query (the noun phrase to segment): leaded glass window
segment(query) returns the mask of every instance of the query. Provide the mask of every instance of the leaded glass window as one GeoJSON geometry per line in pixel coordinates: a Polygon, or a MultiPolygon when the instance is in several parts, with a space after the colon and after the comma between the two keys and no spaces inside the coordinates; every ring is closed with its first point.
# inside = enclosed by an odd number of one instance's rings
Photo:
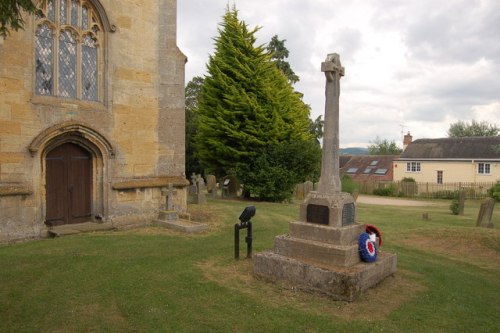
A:
{"type": "Polygon", "coordinates": [[[41,95],[53,95],[53,40],[52,31],[47,24],[40,25],[36,31],[35,40],[36,49],[35,52],[35,58],[36,92],[41,95]]]}
{"type": "Polygon", "coordinates": [[[70,31],[66,30],[60,35],[59,52],[59,96],[76,98],[76,42],[70,31]]]}
{"type": "Polygon", "coordinates": [[[96,100],[98,91],[97,78],[97,50],[96,41],[92,39],[90,35],[85,35],[82,50],[82,95],[83,99],[92,100],[96,100]]]}
{"type": "Polygon", "coordinates": [[[67,24],[67,17],[66,4],[66,0],[61,0],[59,1],[60,5],[59,10],[60,23],[63,24],[67,24]]]}
{"type": "Polygon", "coordinates": [[[74,0],[72,0],[71,3],[71,25],[76,27],[77,25],[78,27],[78,11],[79,7],[78,5],[78,1],[74,0]]]}
{"type": "Polygon", "coordinates": [[[54,0],[48,0],[47,3],[47,16],[49,20],[54,21],[55,21],[55,13],[54,4],[54,0]]]}
{"type": "Polygon", "coordinates": [[[43,15],[37,15],[37,26],[35,34],[35,94],[75,99],[80,99],[92,101],[102,101],[102,81],[104,77],[101,73],[104,67],[102,54],[103,40],[102,25],[97,14],[90,0],[41,0],[40,5],[43,15]]]}
{"type": "Polygon", "coordinates": [[[82,7],[82,19],[81,28],[85,30],[88,28],[88,11],[86,6],[82,7]]]}

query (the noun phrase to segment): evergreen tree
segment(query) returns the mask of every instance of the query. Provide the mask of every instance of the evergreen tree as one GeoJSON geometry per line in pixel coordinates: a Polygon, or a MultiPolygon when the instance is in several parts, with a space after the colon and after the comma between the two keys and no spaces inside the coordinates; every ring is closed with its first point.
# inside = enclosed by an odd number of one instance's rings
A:
{"type": "Polygon", "coordinates": [[[286,77],[273,62],[262,46],[254,46],[256,40],[255,34],[258,29],[249,30],[244,22],[239,21],[236,8],[227,9],[219,28],[219,35],[215,40],[215,54],[211,55],[207,66],[208,72],[202,89],[198,107],[198,131],[196,137],[196,145],[201,163],[209,170],[220,176],[239,170],[238,178],[250,188],[259,184],[249,184],[254,180],[246,179],[245,171],[256,161],[258,157],[269,156],[269,147],[281,146],[296,142],[313,142],[309,127],[310,122],[308,108],[294,91],[286,77]]]}
{"type": "Polygon", "coordinates": [[[289,57],[289,52],[287,48],[286,48],[284,44],[286,40],[279,40],[278,35],[274,35],[271,40],[266,49],[271,53],[271,59],[275,62],[277,66],[285,75],[288,79],[291,84],[294,84],[299,81],[299,77],[295,74],[290,65],[285,59],[289,57]]]}
{"type": "Polygon", "coordinates": [[[194,138],[197,131],[197,116],[198,102],[204,81],[202,77],[196,76],[186,85],[185,92],[185,110],[186,118],[185,122],[186,156],[186,163],[185,167],[187,175],[191,175],[193,172],[197,174],[203,173],[203,170],[196,155],[196,148],[194,138]]]}

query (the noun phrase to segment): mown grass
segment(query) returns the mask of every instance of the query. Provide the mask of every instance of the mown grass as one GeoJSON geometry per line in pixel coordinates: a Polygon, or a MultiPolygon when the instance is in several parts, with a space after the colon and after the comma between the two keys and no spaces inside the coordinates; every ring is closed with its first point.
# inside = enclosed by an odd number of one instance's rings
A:
{"type": "MultiPolygon", "coordinates": [[[[475,222],[480,203],[468,201],[464,217],[451,215],[448,201],[434,201],[432,207],[386,207],[359,204],[356,209],[360,222],[374,224],[382,230],[384,243],[381,249],[398,254],[398,271],[353,303],[345,303],[302,292],[285,284],[272,284],[256,279],[252,274],[252,260],[233,260],[233,226],[242,210],[248,204],[256,205],[257,213],[254,219],[254,252],[273,248],[274,236],[288,232],[288,223],[298,217],[298,204],[249,203],[237,201],[212,201],[207,205],[190,207],[193,217],[207,221],[211,230],[203,235],[185,235],[164,229],[152,227],[112,232],[86,234],[0,246],[0,332],[324,332],[498,332],[500,325],[500,252],[498,228],[492,229],[476,228],[475,222]],[[429,222],[421,219],[424,212],[429,214],[429,222]]],[[[493,216],[496,225],[500,224],[500,214],[498,208],[493,216]]]]}

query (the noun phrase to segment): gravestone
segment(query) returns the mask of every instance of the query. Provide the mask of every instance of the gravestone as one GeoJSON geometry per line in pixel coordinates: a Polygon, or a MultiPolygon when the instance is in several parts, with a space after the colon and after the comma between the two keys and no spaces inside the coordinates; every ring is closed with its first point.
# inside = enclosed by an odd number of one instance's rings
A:
{"type": "Polygon", "coordinates": [[[458,204],[459,202],[458,208],[459,212],[458,215],[464,215],[464,211],[466,195],[465,190],[461,189],[459,192],[459,197],[458,204]]]}
{"type": "Polygon", "coordinates": [[[202,176],[200,175],[198,175],[196,180],[197,188],[196,198],[195,203],[199,204],[203,204],[207,203],[207,201],[205,193],[206,188],[204,180],[202,176]]]}
{"type": "Polygon", "coordinates": [[[223,196],[226,197],[234,197],[238,196],[238,193],[240,185],[238,179],[233,175],[229,175],[223,178],[223,196]]]}
{"type": "Polygon", "coordinates": [[[210,194],[211,198],[216,198],[217,196],[217,186],[216,177],[213,175],[207,175],[207,192],[210,194]]]}
{"type": "Polygon", "coordinates": [[[162,189],[161,191],[161,195],[165,197],[165,210],[160,211],[158,219],[161,220],[178,220],[178,214],[174,209],[173,199],[174,195],[178,192],[174,189],[173,184],[168,184],[167,188],[162,189]]]}
{"type": "Polygon", "coordinates": [[[190,178],[191,178],[191,182],[189,188],[189,195],[191,195],[193,196],[197,194],[197,185],[196,180],[197,182],[197,177],[194,172],[193,172],[190,178]]]}
{"type": "Polygon", "coordinates": [[[495,227],[494,226],[492,222],[491,222],[495,204],[495,200],[492,198],[486,198],[481,204],[480,209],[478,215],[476,226],[491,228],[495,227]]]}
{"type": "Polygon", "coordinates": [[[203,231],[207,229],[207,226],[204,224],[188,221],[183,219],[180,219],[174,203],[174,198],[177,191],[172,184],[168,184],[166,188],[162,188],[161,193],[165,198],[165,206],[160,211],[157,219],[153,220],[153,225],[158,226],[164,227],[187,233],[198,233],[203,231]]]}
{"type": "Polygon", "coordinates": [[[306,197],[309,193],[313,191],[314,187],[314,186],[313,182],[309,181],[305,181],[307,182],[304,182],[304,196],[306,197]]]}
{"type": "Polygon", "coordinates": [[[326,101],[321,173],[317,191],[310,191],[300,207],[299,221],[290,222],[288,234],[275,237],[274,250],[259,253],[254,256],[254,274],[270,281],[285,280],[299,288],[328,295],[337,300],[352,301],[367,289],[377,284],[382,280],[396,271],[396,255],[379,251],[377,261],[371,263],[361,262],[358,245],[358,238],[365,228],[356,221],[356,212],[354,200],[350,194],[341,192],[339,172],[339,111],[340,77],[344,75],[344,69],[341,65],[338,54],[329,54],[321,66],[326,78],[326,85],[325,89],[326,101]]]}
{"type": "Polygon", "coordinates": [[[303,200],[305,198],[304,191],[304,184],[302,183],[298,184],[297,184],[295,188],[295,198],[299,200],[303,200]]]}

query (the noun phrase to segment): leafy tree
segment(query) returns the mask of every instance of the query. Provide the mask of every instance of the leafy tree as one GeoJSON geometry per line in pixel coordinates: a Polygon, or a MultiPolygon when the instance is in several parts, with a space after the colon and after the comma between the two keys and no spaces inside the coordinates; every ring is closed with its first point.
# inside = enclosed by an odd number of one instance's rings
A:
{"type": "Polygon", "coordinates": [[[495,124],[489,124],[487,121],[477,122],[473,119],[470,124],[466,122],[460,121],[451,124],[448,131],[448,137],[462,137],[485,136],[497,136],[500,132],[500,128],[495,124]]]}
{"type": "MultiPolygon", "coordinates": [[[[255,161],[272,165],[285,159],[268,160],[277,149],[295,144],[313,144],[312,136],[309,130],[309,109],[290,85],[285,75],[280,71],[262,46],[254,46],[256,29],[249,30],[244,22],[239,21],[236,8],[227,9],[219,28],[219,35],[215,40],[215,54],[211,55],[207,66],[208,74],[205,79],[198,102],[198,111],[196,143],[197,153],[203,166],[220,176],[239,170],[237,175],[248,189],[256,189],[258,184],[251,183],[266,180],[249,177],[249,166],[256,166],[255,161]]],[[[303,172],[297,169],[297,174],[303,172]]]]}
{"type": "Polygon", "coordinates": [[[10,34],[10,30],[18,31],[20,29],[24,29],[24,24],[25,22],[22,16],[23,11],[33,15],[37,14],[41,14],[41,12],[36,6],[32,0],[0,0],[0,37],[6,37],[10,34]]]}
{"type": "Polygon", "coordinates": [[[197,129],[197,117],[198,101],[204,81],[202,77],[196,76],[186,85],[185,92],[185,105],[186,123],[185,127],[186,147],[186,167],[185,167],[187,175],[191,175],[192,173],[201,174],[203,170],[196,155],[196,148],[194,139],[197,129]]]}
{"type": "Polygon", "coordinates": [[[237,175],[244,183],[245,190],[262,200],[279,202],[291,199],[293,189],[296,184],[302,182],[306,179],[316,179],[319,177],[319,161],[321,157],[321,150],[320,146],[310,142],[304,141],[297,141],[295,142],[285,142],[273,144],[261,150],[255,158],[244,164],[240,163],[235,170],[237,175]],[[308,161],[317,161],[318,163],[308,163],[308,161]]]}
{"type": "Polygon", "coordinates": [[[390,142],[386,139],[382,140],[377,136],[373,144],[368,146],[368,153],[371,155],[396,155],[401,154],[402,150],[403,149],[398,148],[394,140],[390,142]]]}
{"type": "Polygon", "coordinates": [[[324,124],[324,120],[322,119],[322,115],[319,115],[314,121],[310,119],[310,131],[317,141],[319,144],[319,140],[323,137],[324,131],[323,133],[324,124]]]}
{"type": "Polygon", "coordinates": [[[294,84],[299,81],[299,77],[295,74],[290,65],[285,59],[289,57],[289,51],[284,45],[286,40],[279,40],[277,35],[272,37],[270,42],[266,48],[271,54],[271,59],[275,62],[277,66],[285,75],[290,83],[294,84]]]}

